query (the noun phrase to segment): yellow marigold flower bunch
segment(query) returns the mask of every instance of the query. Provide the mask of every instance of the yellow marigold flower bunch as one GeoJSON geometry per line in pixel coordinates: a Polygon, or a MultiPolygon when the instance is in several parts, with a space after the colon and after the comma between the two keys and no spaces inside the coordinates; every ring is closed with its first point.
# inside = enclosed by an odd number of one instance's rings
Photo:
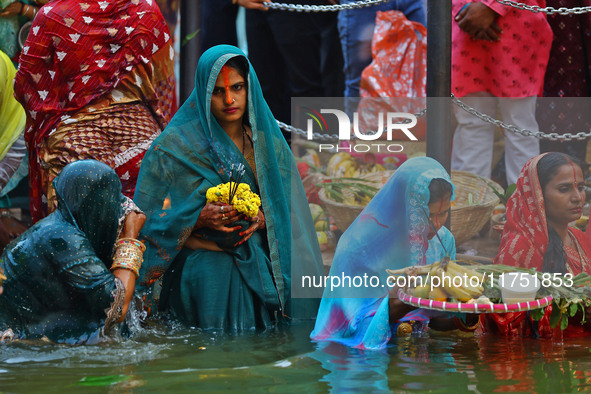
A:
{"type": "Polygon", "coordinates": [[[236,186],[235,182],[229,182],[209,188],[206,193],[206,198],[208,203],[214,202],[218,202],[231,205],[239,212],[244,214],[249,217],[256,217],[261,203],[260,197],[256,193],[252,192],[249,185],[245,183],[240,183],[236,186]],[[229,203],[229,197],[232,190],[234,194],[231,204],[229,203]]]}

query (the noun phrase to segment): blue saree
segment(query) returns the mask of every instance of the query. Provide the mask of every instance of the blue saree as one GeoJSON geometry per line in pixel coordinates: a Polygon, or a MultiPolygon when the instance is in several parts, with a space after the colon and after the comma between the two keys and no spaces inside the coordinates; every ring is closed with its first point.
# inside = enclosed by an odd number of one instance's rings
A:
{"type": "MultiPolygon", "coordinates": [[[[402,164],[384,186],[369,203],[339,240],[329,276],[370,277],[374,276],[380,279],[376,286],[325,288],[314,330],[310,338],[319,341],[335,341],[349,346],[367,349],[378,349],[384,347],[391,338],[389,319],[387,275],[386,269],[397,269],[439,261],[445,254],[436,237],[428,242],[429,225],[427,215],[430,195],[429,186],[432,179],[441,178],[451,183],[449,175],[438,162],[430,158],[413,158],[402,164]]],[[[452,234],[443,226],[438,232],[451,258],[455,258],[455,244],[452,234]]]]}
{"type": "Polygon", "coordinates": [[[245,56],[238,48],[222,45],[211,48],[201,56],[196,72],[195,89],[145,155],[139,175],[134,201],[148,216],[141,235],[148,245],[140,275],[139,291],[146,291],[150,307],[156,307],[156,294],[151,293],[153,283],[164,274],[158,305],[159,309],[170,311],[176,318],[189,325],[202,328],[238,331],[269,327],[284,316],[307,318],[315,316],[318,300],[293,300],[291,290],[293,275],[321,275],[322,261],[310,212],[292,154],[265,101],[255,72],[250,65],[248,80],[248,118],[251,126],[257,176],[242,154],[211,113],[211,98],[216,79],[223,65],[232,57],[245,56]],[[228,182],[232,164],[243,164],[246,171],[242,182],[248,183],[253,191],[260,195],[266,220],[266,229],[255,233],[247,242],[233,249],[220,252],[201,249],[189,250],[183,246],[206,203],[207,188],[228,182]],[[298,251],[297,260],[292,260],[292,249],[298,251]]]}

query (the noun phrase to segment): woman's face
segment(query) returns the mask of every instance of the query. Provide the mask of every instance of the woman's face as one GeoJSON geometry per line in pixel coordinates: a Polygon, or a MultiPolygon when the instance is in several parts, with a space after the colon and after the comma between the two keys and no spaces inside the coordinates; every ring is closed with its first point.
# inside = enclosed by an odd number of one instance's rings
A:
{"type": "Polygon", "coordinates": [[[585,195],[583,174],[581,168],[574,164],[565,164],[560,167],[555,175],[545,187],[543,191],[547,221],[552,225],[564,226],[571,222],[578,220],[582,214],[582,208],[585,201],[585,195]]]}
{"type": "Polygon", "coordinates": [[[437,201],[428,204],[429,210],[429,221],[433,224],[429,227],[428,240],[432,239],[437,231],[444,225],[448,218],[449,212],[451,205],[451,196],[447,196],[437,201]]]}
{"type": "Polygon", "coordinates": [[[219,74],[214,87],[211,102],[211,111],[214,116],[222,127],[233,122],[242,122],[242,118],[246,110],[247,102],[247,96],[246,81],[236,69],[227,66],[223,66],[219,74]]]}

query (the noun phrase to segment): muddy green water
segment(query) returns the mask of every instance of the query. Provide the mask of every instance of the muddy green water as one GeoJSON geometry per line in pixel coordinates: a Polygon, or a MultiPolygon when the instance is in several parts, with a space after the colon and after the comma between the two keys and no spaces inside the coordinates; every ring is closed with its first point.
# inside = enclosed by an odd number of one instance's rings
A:
{"type": "Polygon", "coordinates": [[[430,333],[420,337],[398,338],[385,351],[359,351],[334,344],[319,346],[308,339],[312,324],[304,324],[253,335],[226,336],[157,324],[135,333],[130,339],[106,345],[73,347],[41,343],[15,343],[0,346],[0,392],[10,393],[31,392],[55,393],[154,392],[236,391],[251,392],[302,392],[306,393],[354,391],[369,392],[528,392],[591,392],[591,338],[571,340],[560,343],[544,340],[525,339],[511,340],[490,336],[468,338],[430,333]]]}

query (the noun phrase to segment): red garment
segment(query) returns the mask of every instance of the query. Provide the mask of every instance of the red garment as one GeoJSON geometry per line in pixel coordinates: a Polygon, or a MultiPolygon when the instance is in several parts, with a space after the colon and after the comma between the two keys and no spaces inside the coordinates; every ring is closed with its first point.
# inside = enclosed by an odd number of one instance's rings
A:
{"type": "Polygon", "coordinates": [[[34,220],[39,220],[44,209],[41,199],[40,163],[38,159],[39,149],[49,135],[59,127],[60,123],[85,109],[90,113],[89,104],[101,107],[136,100],[148,104],[155,118],[163,128],[170,119],[174,100],[170,93],[170,88],[174,89],[174,79],[161,78],[167,73],[161,71],[164,63],[173,61],[174,55],[170,33],[157,5],[153,0],[111,0],[99,1],[69,0],[54,0],[42,7],[34,21],[20,58],[20,67],[15,79],[15,96],[27,111],[28,121],[25,135],[30,155],[31,212],[34,220]],[[118,94],[114,88],[124,92],[118,94]],[[128,96],[129,91],[137,91],[128,96]]]}
{"type": "Polygon", "coordinates": [[[551,328],[549,321],[550,315],[552,310],[552,306],[548,306],[545,310],[544,315],[540,321],[536,322],[525,312],[493,313],[486,315],[484,319],[484,331],[503,336],[532,336],[536,335],[542,338],[562,339],[562,331],[560,327],[551,328]]]}
{"type": "Polygon", "coordinates": [[[560,324],[553,328],[550,325],[550,317],[552,310],[552,305],[545,308],[544,315],[539,321],[535,321],[525,312],[495,313],[486,314],[483,321],[483,332],[487,332],[501,336],[508,337],[526,337],[533,336],[543,338],[550,338],[560,340],[568,338],[573,338],[587,336],[591,333],[591,324],[587,323],[581,325],[581,316],[576,316],[569,319],[569,324],[565,330],[560,329],[560,324]]]}
{"type": "MultiPolygon", "coordinates": [[[[541,94],[552,41],[552,32],[544,13],[535,13],[499,4],[496,0],[482,0],[482,2],[500,15],[496,22],[503,30],[500,36],[500,41],[494,42],[473,39],[466,33],[461,30],[456,22],[452,21],[452,91],[455,96],[462,97],[471,93],[485,91],[497,97],[529,97],[541,94]]],[[[467,2],[463,0],[453,0],[452,11],[454,17],[467,2]]],[[[523,0],[522,3],[544,7],[546,0],[523,0]]]]}
{"type": "MultiPolygon", "coordinates": [[[[544,201],[536,166],[545,153],[529,160],[524,167],[517,182],[517,188],[507,203],[506,214],[507,218],[495,264],[502,264],[526,268],[534,268],[538,271],[542,271],[544,255],[549,243],[544,201]]],[[[569,228],[582,249],[583,261],[568,254],[567,264],[572,274],[576,275],[591,267],[591,241],[586,235],[576,228],[569,228]]]]}
{"type": "MultiPolygon", "coordinates": [[[[503,264],[517,267],[532,268],[542,272],[544,254],[549,242],[543,195],[538,176],[537,167],[538,162],[546,154],[542,154],[529,160],[524,167],[517,182],[517,188],[508,202],[506,211],[507,223],[505,224],[498,255],[495,259],[495,264],[503,264]]],[[[569,325],[565,331],[561,331],[560,327],[551,328],[549,322],[552,306],[546,308],[544,316],[539,322],[535,322],[523,312],[496,314],[488,314],[485,320],[485,326],[487,330],[504,336],[530,336],[534,327],[537,335],[544,338],[553,338],[557,339],[587,335],[591,329],[589,325],[580,325],[580,318],[569,319],[569,325]]],[[[591,262],[587,256],[591,256],[591,242],[584,233],[577,229],[572,228],[568,229],[575,237],[582,249],[583,261],[576,256],[567,253],[567,265],[572,274],[576,275],[591,267],[591,262]]]]}

